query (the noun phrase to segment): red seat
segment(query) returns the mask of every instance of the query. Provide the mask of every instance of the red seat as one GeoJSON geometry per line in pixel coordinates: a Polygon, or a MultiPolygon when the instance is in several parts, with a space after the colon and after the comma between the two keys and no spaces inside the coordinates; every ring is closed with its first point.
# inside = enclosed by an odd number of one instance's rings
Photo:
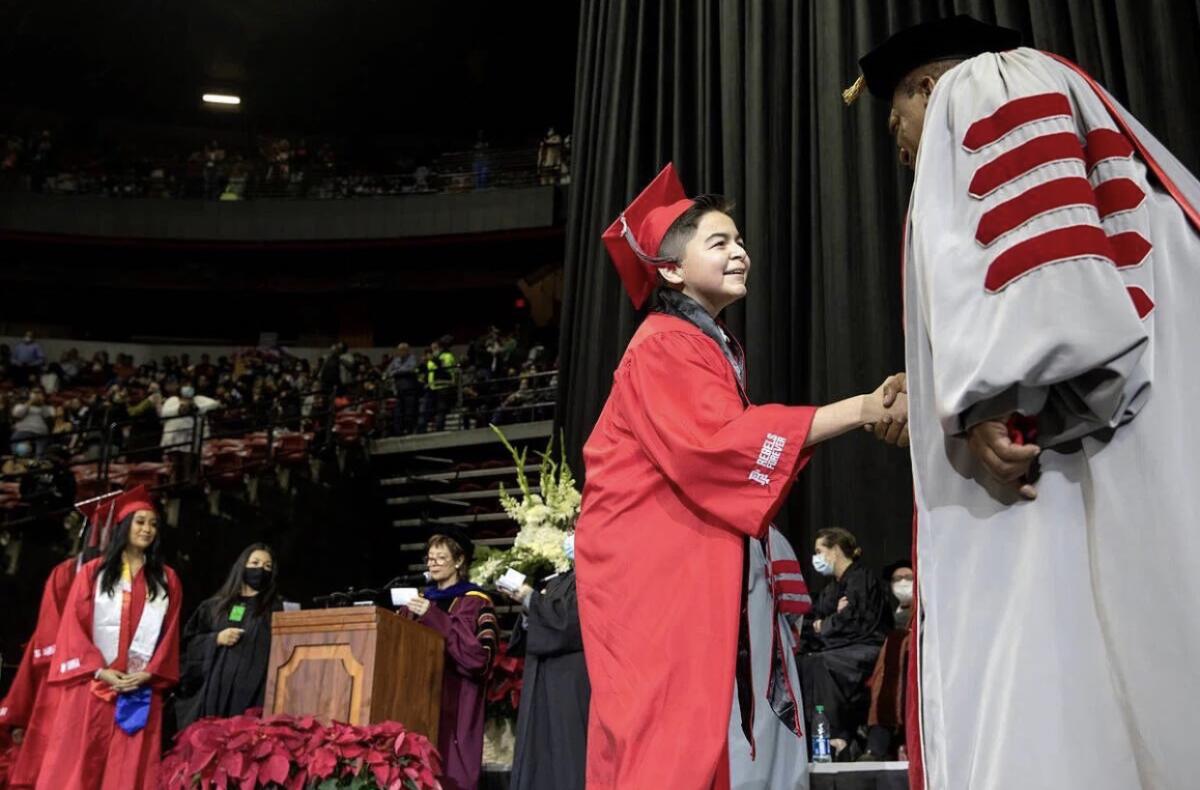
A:
{"type": "Polygon", "coordinates": [[[244,473],[242,453],[238,450],[231,448],[217,450],[214,455],[212,464],[206,467],[204,473],[205,478],[211,486],[221,489],[237,488],[242,486],[244,473]]]}
{"type": "Polygon", "coordinates": [[[284,433],[276,436],[275,451],[275,461],[282,466],[299,466],[307,462],[309,444],[312,438],[311,434],[289,433],[284,433]]]}

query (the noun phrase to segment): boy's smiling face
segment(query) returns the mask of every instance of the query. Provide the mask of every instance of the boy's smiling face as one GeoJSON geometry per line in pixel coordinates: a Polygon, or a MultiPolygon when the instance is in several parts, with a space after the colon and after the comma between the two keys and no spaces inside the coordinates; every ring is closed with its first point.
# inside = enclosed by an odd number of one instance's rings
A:
{"type": "Polygon", "coordinates": [[[665,267],[660,270],[663,278],[672,285],[682,286],[681,291],[701,305],[714,317],[729,305],[745,297],[751,261],[736,225],[730,216],[718,211],[711,211],[702,217],[693,236],[684,249],[679,265],[665,267]]]}

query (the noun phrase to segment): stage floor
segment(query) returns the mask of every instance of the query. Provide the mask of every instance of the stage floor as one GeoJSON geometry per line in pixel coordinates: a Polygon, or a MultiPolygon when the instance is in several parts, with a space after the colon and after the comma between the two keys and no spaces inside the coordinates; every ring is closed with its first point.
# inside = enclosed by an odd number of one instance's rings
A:
{"type": "MultiPolygon", "coordinates": [[[[909,764],[905,761],[895,762],[875,762],[810,764],[810,790],[908,790],[907,772],[909,764]]],[[[479,789],[484,790],[509,790],[509,771],[490,770],[486,766],[479,789]]],[[[733,790],[765,790],[762,788],[733,788],[733,790]]]]}

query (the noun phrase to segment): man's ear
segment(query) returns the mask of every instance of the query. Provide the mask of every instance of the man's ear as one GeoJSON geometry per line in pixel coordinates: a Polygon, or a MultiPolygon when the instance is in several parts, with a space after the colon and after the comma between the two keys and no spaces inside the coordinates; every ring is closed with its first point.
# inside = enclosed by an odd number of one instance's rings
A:
{"type": "Polygon", "coordinates": [[[659,273],[663,280],[672,285],[682,285],[684,281],[681,265],[676,264],[659,267],[659,273]]]}
{"type": "Polygon", "coordinates": [[[928,100],[937,81],[931,75],[926,75],[921,78],[918,84],[921,92],[925,97],[928,100]]]}

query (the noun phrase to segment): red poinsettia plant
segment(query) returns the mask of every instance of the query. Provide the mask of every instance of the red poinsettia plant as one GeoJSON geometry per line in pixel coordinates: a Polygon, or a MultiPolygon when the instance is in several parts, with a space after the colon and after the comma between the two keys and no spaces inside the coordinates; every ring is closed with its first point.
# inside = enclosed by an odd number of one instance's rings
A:
{"type": "Polygon", "coordinates": [[[525,658],[507,655],[507,645],[501,644],[497,657],[493,665],[486,692],[486,717],[490,719],[497,718],[516,718],[523,682],[525,658]]]}
{"type": "Polygon", "coordinates": [[[335,722],[326,727],[314,718],[278,715],[267,718],[246,715],[223,719],[210,718],[197,721],[178,735],[174,746],[164,757],[160,771],[159,790],[331,790],[441,790],[436,777],[441,771],[440,758],[428,739],[394,722],[357,726],[335,722]]]}

